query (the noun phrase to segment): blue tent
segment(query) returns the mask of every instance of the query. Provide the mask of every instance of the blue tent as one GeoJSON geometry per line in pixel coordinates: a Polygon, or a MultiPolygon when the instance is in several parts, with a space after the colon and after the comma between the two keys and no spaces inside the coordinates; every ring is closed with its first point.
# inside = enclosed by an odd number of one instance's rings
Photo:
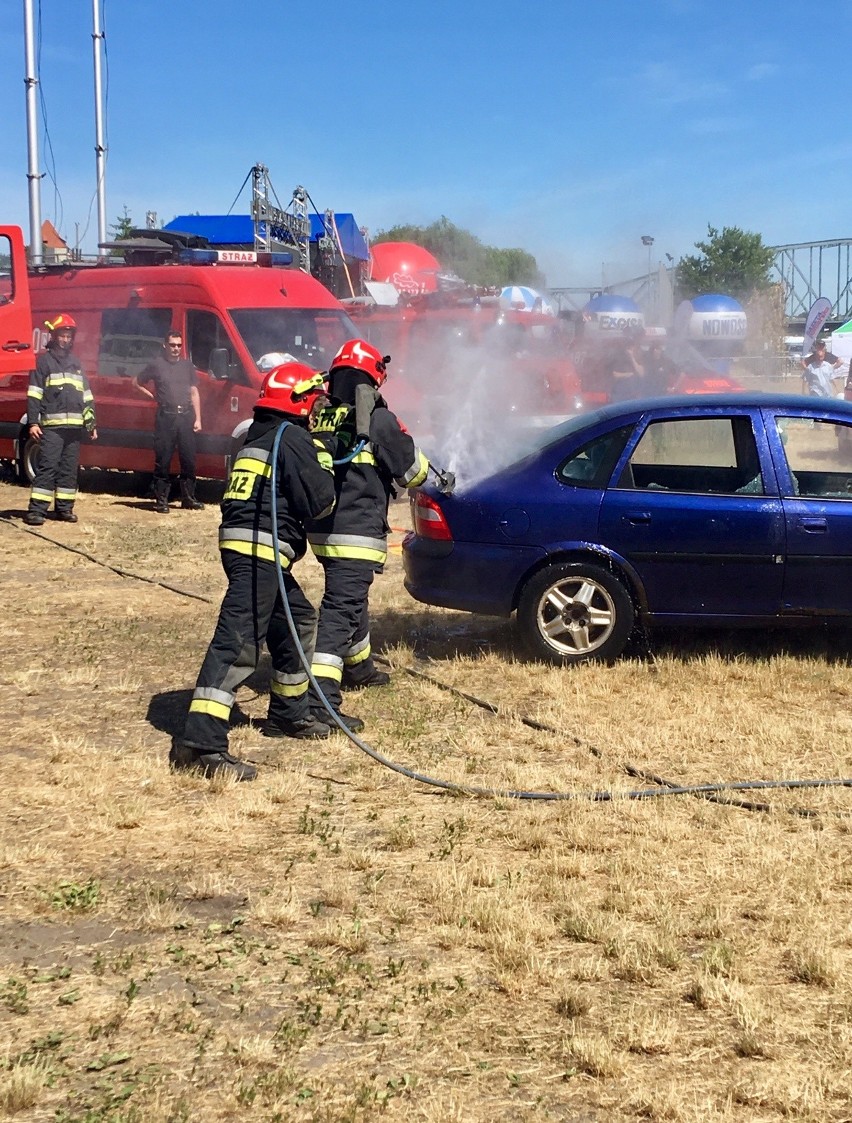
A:
{"type": "MultiPolygon", "coordinates": [[[[206,238],[212,247],[219,245],[252,247],[254,242],[253,224],[250,215],[182,215],[175,218],[162,229],[169,231],[195,234],[206,238]]],[[[335,220],[343,251],[346,257],[366,261],[369,256],[368,248],[353,215],[349,213],[335,213],[335,220]]],[[[323,217],[316,214],[310,214],[311,241],[316,242],[324,233],[323,217]]]]}

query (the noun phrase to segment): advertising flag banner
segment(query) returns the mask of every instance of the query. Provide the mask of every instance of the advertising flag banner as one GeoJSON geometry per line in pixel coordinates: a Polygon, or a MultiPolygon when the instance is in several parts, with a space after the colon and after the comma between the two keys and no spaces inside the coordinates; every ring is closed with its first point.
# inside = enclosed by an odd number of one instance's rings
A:
{"type": "Polygon", "coordinates": [[[811,353],[813,345],[832,309],[831,301],[825,297],[819,297],[813,303],[808,313],[806,320],[803,342],[802,355],[806,356],[811,353]]]}

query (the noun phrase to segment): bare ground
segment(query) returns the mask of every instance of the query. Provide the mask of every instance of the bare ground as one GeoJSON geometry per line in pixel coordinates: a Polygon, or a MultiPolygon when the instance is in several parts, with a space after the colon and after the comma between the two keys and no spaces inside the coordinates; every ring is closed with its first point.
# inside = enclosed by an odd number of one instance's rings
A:
{"type": "MultiPolygon", "coordinates": [[[[742,794],[763,812],[684,796],[646,801],[539,803],[448,796],[382,769],[337,734],[323,744],[266,743],[252,721],[266,712],[267,667],[241,691],[232,745],[262,766],[257,783],[239,786],[170,773],[165,764],[171,734],[179,730],[224,585],[216,549],[217,510],[155,517],[123,477],[88,478],[77,527],[49,523],[36,535],[13,517],[1,522],[3,643],[0,659],[5,751],[0,759],[0,1025],[0,1114],[33,1121],[416,1120],[852,1120],[850,793],[846,788],[742,794]]],[[[850,674],[845,633],[661,636],[652,662],[636,655],[615,665],[561,671],[524,661],[509,624],[427,609],[405,597],[397,554],[375,587],[373,639],[395,670],[392,687],[352,695],[347,708],[367,719],[370,742],[387,756],[432,775],[488,786],[620,792],[655,786],[624,771],[628,764],[678,783],[850,775],[850,674]],[[497,705],[496,716],[438,685],[452,686],[497,705]]],[[[0,484],[0,509],[22,513],[25,489],[0,484]]],[[[317,600],[319,571],[306,561],[301,578],[317,600]]]]}

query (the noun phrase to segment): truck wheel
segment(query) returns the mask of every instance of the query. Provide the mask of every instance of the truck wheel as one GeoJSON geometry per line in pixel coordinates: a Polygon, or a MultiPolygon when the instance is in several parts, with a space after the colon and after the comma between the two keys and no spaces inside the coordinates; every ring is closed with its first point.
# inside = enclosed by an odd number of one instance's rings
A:
{"type": "Polygon", "coordinates": [[[39,443],[26,433],[22,433],[17,443],[17,469],[19,481],[26,486],[31,486],[35,476],[40,448],[39,443]]]}
{"type": "Polygon", "coordinates": [[[620,655],[626,645],[634,623],[634,608],[629,594],[618,578],[603,568],[588,563],[562,563],[551,566],[535,575],[523,590],[519,603],[517,616],[520,629],[529,648],[537,657],[553,663],[567,665],[591,660],[610,661],[620,655]]]}

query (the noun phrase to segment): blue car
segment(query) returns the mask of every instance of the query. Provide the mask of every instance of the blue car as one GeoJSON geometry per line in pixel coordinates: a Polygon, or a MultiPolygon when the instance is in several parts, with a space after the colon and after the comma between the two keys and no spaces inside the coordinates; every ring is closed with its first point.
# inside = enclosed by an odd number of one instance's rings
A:
{"type": "Polygon", "coordinates": [[[636,625],[735,625],[802,624],[852,616],[852,404],[834,399],[771,394],[739,393],[647,399],[607,406],[538,434],[512,463],[450,496],[426,486],[412,497],[414,531],[404,541],[405,587],[419,602],[499,617],[516,613],[521,632],[533,656],[561,664],[618,657],[636,625]]]}

